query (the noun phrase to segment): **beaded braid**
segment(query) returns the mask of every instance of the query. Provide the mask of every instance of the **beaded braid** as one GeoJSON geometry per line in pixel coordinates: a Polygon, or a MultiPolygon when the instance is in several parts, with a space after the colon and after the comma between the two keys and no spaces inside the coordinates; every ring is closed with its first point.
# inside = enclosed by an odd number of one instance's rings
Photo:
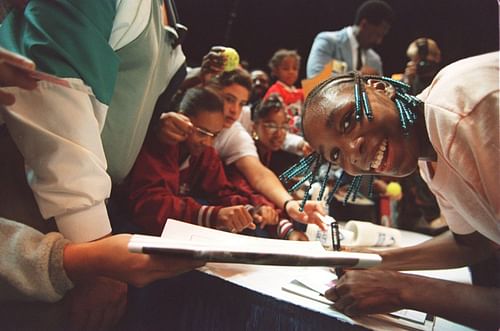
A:
{"type": "MultiPolygon", "coordinates": [[[[404,135],[408,135],[411,127],[415,124],[416,116],[414,110],[422,104],[421,100],[409,94],[410,88],[408,84],[402,82],[388,77],[368,75],[364,76],[357,72],[352,72],[347,74],[329,78],[318,85],[310,92],[305,103],[305,106],[327,86],[334,82],[342,83],[351,80],[354,82],[355,114],[356,121],[361,121],[364,114],[370,122],[373,118],[373,113],[366,93],[365,82],[371,79],[376,79],[389,83],[395,88],[396,92],[395,104],[398,112],[401,125],[404,135]]],[[[309,192],[312,185],[317,177],[320,166],[323,160],[320,154],[315,152],[302,159],[296,164],[288,169],[279,176],[280,180],[285,184],[291,180],[296,176],[306,174],[302,179],[291,187],[287,192],[291,193],[295,191],[306,182],[310,180],[309,186],[305,192],[304,197],[299,210],[302,211],[306,202],[310,196],[309,192]]],[[[355,176],[351,182],[343,202],[345,206],[349,199],[355,201],[362,181],[364,176],[355,176]]],[[[336,182],[327,200],[327,204],[330,205],[334,195],[338,190],[345,177],[345,173],[343,170],[340,177],[336,182]]],[[[331,167],[329,162],[325,176],[322,181],[321,188],[317,199],[321,200],[323,196],[331,167]]],[[[374,175],[369,176],[369,197],[373,197],[373,187],[374,175]]]]}

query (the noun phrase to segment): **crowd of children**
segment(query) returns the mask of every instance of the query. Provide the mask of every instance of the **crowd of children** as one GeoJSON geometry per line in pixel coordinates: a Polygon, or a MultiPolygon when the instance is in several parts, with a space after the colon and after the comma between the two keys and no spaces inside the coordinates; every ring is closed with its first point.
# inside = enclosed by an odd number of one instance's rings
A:
{"type": "MultiPolygon", "coordinates": [[[[288,240],[308,240],[300,224],[315,224],[324,228],[321,214],[326,214],[321,201],[299,201],[277,177],[304,157],[332,164],[354,176],[353,184],[338,191],[355,198],[365,172],[373,173],[378,194],[401,202],[399,227],[436,234],[417,222],[431,223],[445,213],[457,239],[449,239],[445,255],[426,254],[430,267],[441,266],[438,256],[464,255],[448,263],[454,265],[495,257],[493,243],[498,246],[498,195],[488,176],[498,161],[498,149],[487,143],[490,153],[474,164],[472,148],[464,150],[467,141],[490,141],[475,125],[474,119],[489,132],[498,132],[498,113],[489,114],[490,118],[471,112],[463,116],[471,119],[456,148],[464,152],[449,161],[447,151],[438,150],[430,141],[445,149],[438,132],[458,117],[453,114],[439,123],[418,99],[406,94],[406,86],[396,80],[364,74],[382,74],[382,62],[372,47],[380,44],[390,28],[394,12],[384,1],[369,0],[359,8],[354,25],[339,31],[319,33],[308,57],[308,72],[317,74],[330,59],[352,71],[349,75],[335,76],[316,86],[307,99],[298,82],[302,56],[294,49],[277,49],[269,59],[269,71],[227,67],[225,47],[213,46],[197,68],[186,71],[185,57],[180,46],[184,29],[176,21],[172,2],[73,2],[13,1],[19,8],[11,11],[0,28],[0,45],[35,60],[42,71],[58,76],[36,82],[0,57],[0,84],[20,87],[0,92],[4,125],[0,139],[6,167],[1,167],[0,236],[6,255],[16,257],[0,264],[0,299],[56,301],[69,294],[63,322],[95,329],[109,329],[125,313],[127,283],[140,286],[193,269],[203,264],[186,259],[159,259],[130,254],[125,247],[130,235],[109,236],[114,225],[133,225],[137,232],[159,235],[169,218],[230,232],[288,240]],[[436,185],[433,180],[437,170],[451,168],[465,156],[472,169],[479,164],[478,174],[467,170],[453,178],[454,191],[436,185]],[[396,179],[384,168],[400,164],[392,159],[397,152],[410,154],[393,175],[411,175],[400,180],[402,194],[392,195],[385,182],[396,179]],[[371,142],[357,136],[350,144],[341,138],[351,133],[366,116],[371,142]],[[416,171],[416,154],[428,182],[434,183],[433,190],[444,194],[435,198],[416,171]],[[476,204],[460,210],[462,189],[476,204]],[[54,219],[60,233],[41,234],[48,231],[46,219],[54,219]],[[379,140],[375,154],[365,157],[365,146],[379,140]],[[390,143],[379,135],[386,130],[395,139],[390,143]],[[422,119],[426,119],[434,136],[428,137],[422,119]],[[462,218],[473,218],[477,209],[481,218],[470,223],[462,218]],[[411,144],[409,149],[396,150],[397,144],[411,144]],[[28,281],[37,272],[41,274],[38,282],[28,281]],[[406,139],[409,132],[421,134],[422,142],[413,135],[406,139]],[[118,206],[119,215],[112,212],[111,206],[118,206]],[[120,259],[114,260],[114,252],[120,252],[120,259]],[[50,15],[57,24],[47,21],[50,15]]],[[[464,93],[457,95],[448,88],[459,81],[452,70],[444,71],[439,84],[421,94],[430,110],[442,110],[440,94],[448,94],[455,104],[463,99],[482,110],[498,106],[498,85],[488,84],[474,96],[478,85],[471,69],[478,67],[489,84],[498,76],[498,53],[456,64],[452,69],[470,78],[464,93]]],[[[417,93],[429,84],[438,71],[441,53],[433,39],[419,38],[408,47],[409,64],[401,78],[417,93]]],[[[344,313],[367,312],[352,306],[366,297],[355,289],[371,287],[370,272],[348,272],[328,295],[344,313]]],[[[486,317],[476,312],[471,322],[459,314],[472,308],[465,303],[441,312],[448,318],[474,326],[499,326],[489,303],[498,300],[498,292],[464,288],[474,298],[488,297],[480,306],[486,317]]],[[[386,253],[383,268],[404,268],[396,257],[410,261],[412,266],[422,266],[411,249],[386,253]]],[[[404,277],[386,273],[375,279],[385,287],[404,283],[404,277]]],[[[327,178],[331,165],[322,179],[317,170],[310,178],[337,186],[349,175],[327,178]]],[[[439,314],[439,310],[424,305],[416,307],[439,314]]]]}

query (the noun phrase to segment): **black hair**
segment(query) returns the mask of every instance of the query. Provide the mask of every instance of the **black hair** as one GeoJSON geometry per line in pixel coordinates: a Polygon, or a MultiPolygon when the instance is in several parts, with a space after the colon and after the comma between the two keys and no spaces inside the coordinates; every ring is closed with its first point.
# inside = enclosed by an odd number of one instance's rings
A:
{"type": "Polygon", "coordinates": [[[257,120],[265,118],[272,112],[277,112],[281,110],[285,110],[285,105],[283,100],[281,96],[277,93],[272,93],[265,99],[260,102],[252,114],[252,120],[256,121],[257,120]]]}
{"type": "Polygon", "coordinates": [[[215,88],[219,90],[231,85],[236,84],[240,85],[247,89],[250,94],[252,87],[252,83],[250,74],[245,69],[239,68],[234,69],[236,70],[222,72],[222,73],[214,77],[208,84],[210,86],[215,88]]]}
{"type": "Polygon", "coordinates": [[[213,112],[223,112],[224,103],[220,96],[213,89],[205,87],[195,87],[187,90],[181,101],[180,106],[180,112],[188,116],[196,116],[200,111],[213,112]]]}
{"type": "Polygon", "coordinates": [[[394,18],[394,12],[392,8],[385,2],[380,0],[370,0],[363,3],[357,10],[354,23],[358,26],[362,19],[366,19],[370,23],[375,25],[379,25],[384,21],[392,25],[394,18]]]}
{"type": "Polygon", "coordinates": [[[300,57],[299,53],[295,50],[284,49],[280,49],[275,52],[271,58],[268,63],[268,65],[271,70],[272,71],[278,67],[286,57],[294,57],[296,58],[299,65],[300,66],[301,57],[300,57]]]}
{"type": "MultiPolygon", "coordinates": [[[[400,118],[400,122],[405,135],[409,134],[410,127],[415,124],[416,118],[415,110],[423,104],[419,99],[409,94],[410,86],[402,82],[387,77],[370,75],[364,76],[357,72],[351,72],[346,74],[332,77],[324,81],[315,87],[309,94],[304,104],[304,111],[302,115],[302,126],[309,107],[313,102],[313,99],[319,95],[326,92],[330,86],[352,83],[354,86],[355,108],[355,119],[360,122],[364,115],[370,121],[374,118],[369,101],[366,95],[365,86],[365,82],[371,79],[377,79],[390,84],[394,87],[396,93],[394,101],[400,118]]],[[[315,152],[301,160],[295,165],[286,170],[280,177],[280,181],[286,183],[295,177],[305,175],[300,181],[289,189],[290,193],[296,190],[308,180],[312,186],[318,176],[318,172],[321,164],[326,162],[319,153],[315,152]]],[[[355,201],[363,176],[355,176],[351,183],[343,203],[346,204],[350,197],[355,201]]],[[[343,172],[337,181],[328,199],[328,205],[336,191],[337,191],[345,176],[343,172]]],[[[328,174],[331,168],[331,164],[328,164],[328,168],[325,176],[323,180],[318,200],[321,200],[326,184],[328,178],[328,174]]],[[[309,197],[309,189],[307,189],[301,207],[301,211],[309,197]]],[[[373,176],[369,176],[370,186],[370,196],[372,193],[372,188],[373,176]]]]}

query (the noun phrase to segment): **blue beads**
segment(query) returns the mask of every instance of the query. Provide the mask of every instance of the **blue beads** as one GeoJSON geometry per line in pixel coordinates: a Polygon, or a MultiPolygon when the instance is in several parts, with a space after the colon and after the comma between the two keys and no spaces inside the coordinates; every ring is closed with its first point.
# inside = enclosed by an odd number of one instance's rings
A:
{"type": "MultiPolygon", "coordinates": [[[[395,107],[399,115],[400,124],[403,130],[403,135],[409,135],[411,127],[415,124],[417,117],[415,110],[422,105],[422,101],[415,97],[409,94],[410,86],[403,82],[388,77],[371,75],[363,76],[357,72],[353,72],[348,74],[328,79],[317,86],[309,95],[306,101],[306,105],[323,90],[332,83],[338,80],[340,84],[352,81],[354,86],[355,118],[358,122],[362,120],[363,114],[370,122],[374,117],[374,115],[366,93],[365,84],[369,79],[376,79],[391,84],[396,93],[395,101],[395,107]]],[[[288,192],[293,192],[309,180],[311,186],[316,179],[322,160],[321,156],[317,153],[313,153],[307,157],[303,158],[295,165],[288,169],[279,177],[282,182],[286,183],[297,176],[306,175],[302,179],[290,188],[288,192]]],[[[350,185],[344,200],[345,205],[350,198],[355,201],[364,176],[355,176],[350,185]]],[[[345,174],[343,171],[340,177],[335,184],[327,199],[328,206],[345,178],[345,174]]],[[[331,164],[328,164],[328,168],[322,182],[320,191],[317,199],[321,200],[326,187],[329,173],[331,169],[331,164]]],[[[299,210],[302,211],[306,202],[310,198],[309,189],[305,193],[305,194],[299,210]]],[[[373,193],[373,184],[374,176],[369,176],[369,196],[372,197],[373,193]]]]}

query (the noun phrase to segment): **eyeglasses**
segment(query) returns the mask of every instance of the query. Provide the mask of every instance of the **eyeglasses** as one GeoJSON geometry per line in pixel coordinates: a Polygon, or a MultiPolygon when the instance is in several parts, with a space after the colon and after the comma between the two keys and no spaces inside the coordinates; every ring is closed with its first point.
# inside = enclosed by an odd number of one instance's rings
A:
{"type": "Polygon", "coordinates": [[[290,128],[291,127],[287,124],[284,124],[280,126],[275,123],[271,122],[267,122],[269,123],[264,123],[262,124],[265,129],[270,133],[273,134],[277,132],[279,131],[277,130],[282,130],[286,132],[288,132],[290,128]]]}
{"type": "Polygon", "coordinates": [[[209,137],[214,138],[217,136],[217,133],[214,133],[199,127],[194,126],[194,128],[199,135],[201,136],[205,136],[209,137]]]}

